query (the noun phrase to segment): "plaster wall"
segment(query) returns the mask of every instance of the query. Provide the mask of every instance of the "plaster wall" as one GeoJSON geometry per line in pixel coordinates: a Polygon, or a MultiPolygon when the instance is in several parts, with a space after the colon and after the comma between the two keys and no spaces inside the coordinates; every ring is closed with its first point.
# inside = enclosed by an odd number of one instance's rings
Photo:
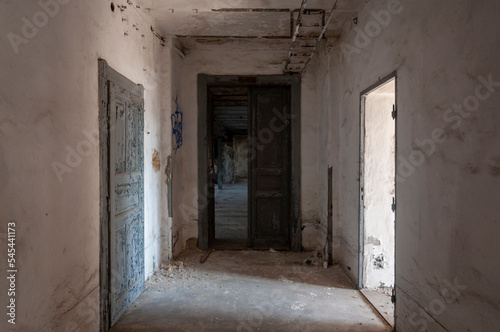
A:
{"type": "MultiPolygon", "coordinates": [[[[122,11],[117,6],[128,6],[126,1],[115,1],[115,13],[111,11],[109,2],[97,1],[66,1],[40,1],[52,5],[44,10],[37,1],[4,1],[0,6],[0,70],[2,77],[0,84],[0,165],[1,171],[0,208],[1,261],[6,262],[6,221],[15,220],[17,233],[16,254],[18,272],[16,282],[17,319],[15,326],[7,323],[6,315],[0,322],[0,330],[33,331],[65,331],[77,328],[86,331],[97,331],[99,322],[99,207],[98,96],[98,58],[106,59],[109,65],[133,81],[145,86],[145,241],[146,277],[159,265],[160,247],[158,236],[161,220],[160,203],[163,174],[153,169],[152,156],[156,148],[163,159],[165,152],[162,148],[160,112],[160,42],[151,32],[150,27],[155,24],[132,6],[122,11]],[[15,33],[22,42],[13,48],[8,32],[15,33]]],[[[0,289],[8,290],[6,277],[1,277],[0,289]]],[[[0,303],[7,303],[7,292],[1,292],[0,303]]]]}
{"type": "Polygon", "coordinates": [[[500,3],[491,0],[469,1],[377,1],[369,1],[358,15],[357,25],[347,25],[342,38],[330,54],[332,75],[339,77],[340,92],[332,91],[340,122],[331,131],[338,130],[340,143],[338,176],[339,182],[339,218],[334,221],[341,230],[341,263],[355,282],[358,276],[358,248],[359,106],[360,92],[392,72],[397,71],[397,100],[398,108],[397,131],[397,149],[398,163],[396,229],[396,323],[398,331],[463,331],[468,330],[497,331],[500,325],[500,289],[498,283],[500,268],[495,255],[500,249],[497,235],[500,231],[499,215],[500,183],[499,127],[500,79],[500,66],[497,59],[500,49],[496,19],[500,3]]]}

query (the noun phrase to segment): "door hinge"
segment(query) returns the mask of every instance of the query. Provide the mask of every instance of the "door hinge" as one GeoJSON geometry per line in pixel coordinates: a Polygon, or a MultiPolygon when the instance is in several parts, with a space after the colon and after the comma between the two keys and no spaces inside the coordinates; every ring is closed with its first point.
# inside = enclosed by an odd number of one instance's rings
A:
{"type": "Polygon", "coordinates": [[[391,208],[394,213],[396,210],[396,206],[395,197],[392,198],[392,203],[391,208]]]}
{"type": "Polygon", "coordinates": [[[393,304],[396,303],[396,293],[395,288],[392,290],[391,301],[393,304]]]}
{"type": "Polygon", "coordinates": [[[391,115],[392,113],[392,118],[395,119],[396,119],[397,115],[397,111],[395,105],[393,105],[393,109],[391,115]]]}

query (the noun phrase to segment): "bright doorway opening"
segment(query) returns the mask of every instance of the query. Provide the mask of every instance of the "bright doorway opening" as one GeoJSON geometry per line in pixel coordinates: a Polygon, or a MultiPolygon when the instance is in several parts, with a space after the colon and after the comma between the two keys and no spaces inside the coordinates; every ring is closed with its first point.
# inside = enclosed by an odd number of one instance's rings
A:
{"type": "Polygon", "coordinates": [[[359,287],[365,296],[391,325],[394,325],[394,307],[392,300],[395,283],[395,240],[396,154],[396,79],[393,75],[372,88],[367,90],[361,94],[361,105],[360,174],[360,266],[359,287]]]}
{"type": "Polygon", "coordinates": [[[212,144],[213,150],[214,184],[214,205],[215,237],[216,245],[225,248],[246,248],[248,241],[248,180],[249,176],[248,157],[248,127],[249,89],[245,87],[219,87],[209,87],[209,104],[212,108],[213,118],[213,140],[212,144]]]}

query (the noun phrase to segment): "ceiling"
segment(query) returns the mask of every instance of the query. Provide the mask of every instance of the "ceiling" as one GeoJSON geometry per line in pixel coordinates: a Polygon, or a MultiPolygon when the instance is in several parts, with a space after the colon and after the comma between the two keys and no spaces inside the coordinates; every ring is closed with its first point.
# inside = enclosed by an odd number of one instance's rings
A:
{"type": "MultiPolygon", "coordinates": [[[[291,38],[291,29],[292,25],[291,11],[296,19],[303,0],[217,0],[213,1],[203,0],[135,0],[140,9],[149,13],[156,21],[161,34],[166,35],[201,37],[232,37],[241,38],[254,37],[291,38]]],[[[362,0],[340,0],[329,30],[338,30],[343,24],[346,17],[351,17],[362,0]]],[[[318,10],[329,13],[335,4],[335,0],[307,0],[306,10],[318,10]]]]}
{"type": "MultiPolygon", "coordinates": [[[[261,43],[268,41],[273,51],[278,47],[283,53],[284,72],[303,72],[314,55],[321,40],[325,37],[329,38],[339,36],[345,24],[355,17],[357,8],[366,0],[217,0],[213,1],[203,0],[136,0],[137,6],[155,19],[159,34],[166,36],[176,36],[183,46],[182,48],[193,49],[193,44],[209,45],[211,40],[215,42],[226,41],[232,42],[257,40],[261,43]]],[[[268,50],[267,46],[262,46],[261,50],[268,50]]]]}

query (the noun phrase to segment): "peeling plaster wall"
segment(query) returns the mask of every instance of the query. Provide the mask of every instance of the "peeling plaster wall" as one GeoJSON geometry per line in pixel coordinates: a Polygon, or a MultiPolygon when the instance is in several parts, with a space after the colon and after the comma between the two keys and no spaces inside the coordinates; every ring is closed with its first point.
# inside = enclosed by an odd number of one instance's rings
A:
{"type": "MultiPolygon", "coordinates": [[[[84,132],[96,133],[98,129],[98,57],[106,59],[109,65],[133,81],[145,87],[145,180],[145,251],[147,276],[159,265],[160,254],[158,237],[161,219],[159,208],[163,178],[162,172],[155,172],[151,160],[155,148],[164,157],[165,151],[161,150],[160,101],[160,42],[150,31],[151,21],[132,6],[121,12],[117,5],[127,5],[127,1],[115,1],[115,12],[111,13],[109,1],[62,1],[58,11],[44,17],[37,2],[19,1],[3,2],[0,6],[0,65],[2,76],[0,84],[0,164],[1,170],[0,208],[1,261],[6,263],[6,221],[13,220],[17,222],[17,312],[16,331],[64,331],[77,327],[85,331],[97,331],[99,322],[99,177],[98,142],[84,132]],[[31,21],[34,15],[40,19],[48,19],[25,44],[21,44],[16,55],[7,37],[8,32],[21,33],[24,17],[31,21]],[[89,141],[93,150],[76,159],[68,172],[63,174],[60,182],[52,166],[53,161],[65,164],[69,149],[78,150],[89,141]]],[[[4,317],[0,322],[0,330],[5,331],[13,328],[4,317]]],[[[6,278],[1,277],[0,289],[7,290],[6,278]]],[[[0,301],[7,304],[7,293],[2,291],[0,301]]]]}
{"type": "MultiPolygon", "coordinates": [[[[184,145],[175,156],[176,194],[174,198],[174,215],[173,224],[174,236],[178,228],[179,239],[173,248],[174,256],[180,253],[186,244],[186,240],[192,237],[198,237],[198,194],[197,173],[198,169],[197,154],[197,132],[198,128],[197,117],[197,75],[201,73],[212,75],[282,75],[288,49],[280,46],[267,45],[267,41],[254,41],[241,45],[237,43],[215,43],[209,46],[203,45],[191,47],[182,63],[182,89],[180,94],[184,111],[184,145]]],[[[304,223],[318,221],[317,195],[317,166],[316,161],[318,144],[317,140],[316,91],[315,77],[306,75],[302,79],[302,182],[302,217],[304,223]]],[[[303,247],[316,249],[314,242],[315,235],[303,237],[303,247]]]]}
{"type": "Polygon", "coordinates": [[[338,127],[340,143],[339,161],[339,218],[335,222],[342,230],[342,263],[353,280],[358,278],[358,210],[359,112],[360,92],[397,69],[398,137],[398,164],[396,238],[396,284],[397,288],[396,321],[398,331],[497,331],[500,327],[500,266],[496,263],[500,245],[498,238],[500,231],[499,209],[500,193],[500,137],[498,129],[500,125],[500,84],[485,85],[479,77],[500,82],[500,65],[498,61],[500,42],[497,21],[500,3],[492,0],[466,1],[443,0],[438,2],[401,0],[401,7],[383,21],[388,26],[371,32],[372,37],[363,38],[358,29],[376,27],[372,13],[388,9],[388,1],[369,1],[359,14],[357,29],[347,25],[343,37],[330,54],[332,75],[339,77],[339,93],[332,90],[340,120],[338,127]],[[357,49],[347,60],[348,44],[357,49]],[[454,105],[465,105],[455,109],[463,114],[453,112],[454,105]]]}

